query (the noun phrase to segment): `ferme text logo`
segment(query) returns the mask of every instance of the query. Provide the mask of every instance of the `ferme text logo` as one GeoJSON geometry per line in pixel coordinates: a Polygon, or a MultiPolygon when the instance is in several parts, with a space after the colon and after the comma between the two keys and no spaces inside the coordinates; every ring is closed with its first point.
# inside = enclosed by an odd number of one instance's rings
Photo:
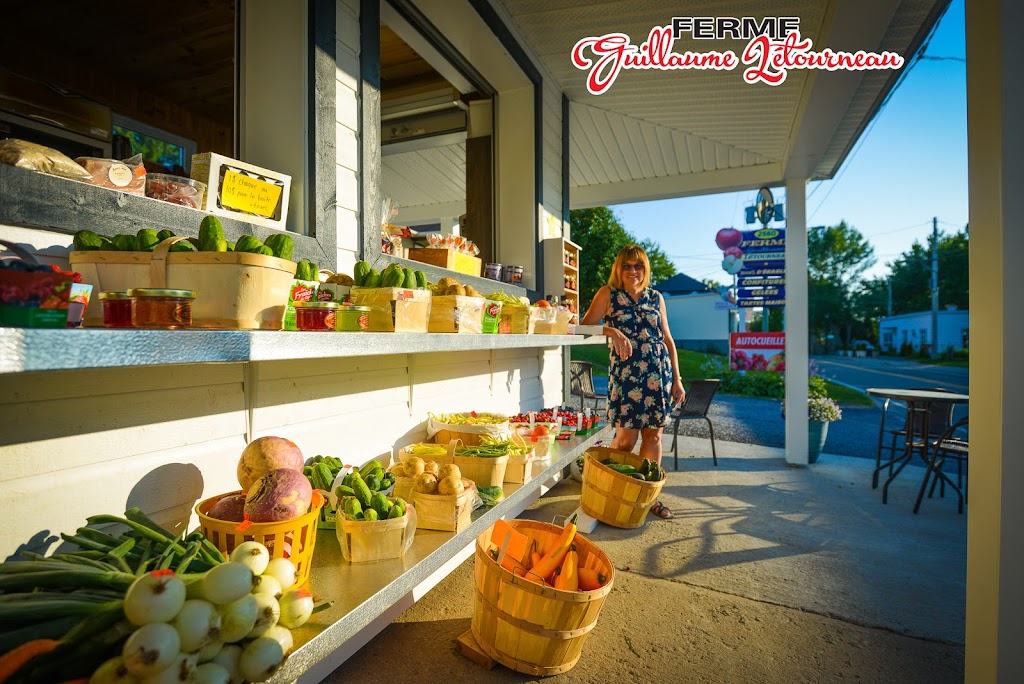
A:
{"type": "Polygon", "coordinates": [[[743,80],[749,84],[763,83],[772,86],[782,85],[791,69],[816,69],[828,71],[855,71],[903,68],[905,59],[895,52],[835,51],[828,48],[814,52],[812,39],[801,37],[798,17],[673,17],[669,25],[652,28],[646,42],[634,46],[627,34],[616,32],[597,37],[591,36],[578,40],[571,51],[571,61],[576,68],[589,72],[585,85],[591,94],[600,95],[609,90],[623,69],[688,70],[733,70],[741,64],[749,66],[743,71],[743,80]],[[688,32],[694,40],[748,40],[747,44],[739,57],[733,50],[677,53],[673,50],[674,42],[688,32]]]}

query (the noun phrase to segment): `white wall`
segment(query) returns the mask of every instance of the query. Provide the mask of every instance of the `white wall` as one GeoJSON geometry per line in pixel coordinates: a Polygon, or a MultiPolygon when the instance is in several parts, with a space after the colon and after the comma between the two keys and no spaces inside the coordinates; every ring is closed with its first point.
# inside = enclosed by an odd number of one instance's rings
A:
{"type": "Polygon", "coordinates": [[[715,310],[716,302],[722,302],[721,297],[716,293],[698,293],[689,295],[669,296],[664,297],[671,332],[674,339],[678,341],[697,340],[715,340],[723,342],[727,348],[729,339],[728,310],[715,310]]]}
{"type": "MultiPolygon", "coordinates": [[[[922,340],[921,330],[925,331],[923,342],[929,343],[932,333],[931,311],[879,318],[879,328],[880,346],[888,351],[900,351],[906,332],[906,339],[915,351],[920,351],[922,340]],[[884,346],[886,331],[893,331],[891,348],[884,346]]],[[[964,310],[945,310],[937,312],[938,348],[940,353],[951,347],[955,350],[964,350],[962,330],[969,329],[969,312],[964,310]]]]}
{"type": "Polygon", "coordinates": [[[337,63],[336,110],[337,207],[336,212],[338,251],[337,272],[351,274],[360,249],[360,216],[359,165],[361,157],[360,150],[360,104],[358,94],[360,79],[359,57],[360,49],[359,0],[338,0],[336,12],[336,59],[337,63]]]}
{"type": "MultiPolygon", "coordinates": [[[[61,532],[72,532],[92,514],[121,513],[129,506],[139,506],[164,525],[198,524],[191,511],[197,500],[238,488],[234,469],[245,444],[247,395],[243,386],[244,364],[208,364],[170,367],[138,367],[5,375],[0,400],[0,516],[5,521],[0,539],[0,558],[6,558],[26,542],[35,550],[49,548],[61,532]]],[[[307,456],[330,453],[357,465],[377,456],[389,456],[393,448],[424,439],[426,412],[489,410],[512,413],[561,403],[561,350],[525,349],[255,363],[253,436],[278,435],[294,440],[307,456]]]]}

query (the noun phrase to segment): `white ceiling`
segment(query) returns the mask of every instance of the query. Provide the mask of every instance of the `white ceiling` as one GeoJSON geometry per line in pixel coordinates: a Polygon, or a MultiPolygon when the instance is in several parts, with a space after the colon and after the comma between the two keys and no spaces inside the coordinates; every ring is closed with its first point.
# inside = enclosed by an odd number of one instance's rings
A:
{"type": "MultiPolygon", "coordinates": [[[[592,96],[585,88],[586,73],[572,66],[569,55],[577,39],[620,31],[629,35],[634,46],[645,41],[652,27],[668,25],[673,16],[799,16],[801,36],[813,38],[814,49],[894,51],[907,58],[949,0],[692,0],[669,3],[650,0],[607,2],[588,0],[494,0],[570,101],[570,182],[572,207],[579,207],[709,193],[781,183],[786,177],[831,178],[874,113],[883,94],[896,80],[898,71],[818,72],[792,69],[783,85],[745,84],[741,67],[731,71],[694,71],[623,70],[608,93],[592,96]]],[[[747,41],[698,41],[686,36],[673,44],[674,53],[729,49],[740,55],[747,41]]]]}
{"type": "Polygon", "coordinates": [[[399,212],[393,221],[400,225],[407,225],[433,219],[458,216],[466,212],[466,142],[462,142],[382,156],[382,194],[397,204],[399,212]]]}

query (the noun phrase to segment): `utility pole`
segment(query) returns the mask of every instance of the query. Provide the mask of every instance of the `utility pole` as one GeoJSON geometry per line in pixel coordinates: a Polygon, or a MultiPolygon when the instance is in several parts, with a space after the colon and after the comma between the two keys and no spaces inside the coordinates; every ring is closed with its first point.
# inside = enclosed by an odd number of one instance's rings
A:
{"type": "Polygon", "coordinates": [[[887,316],[892,318],[892,276],[890,275],[887,280],[888,297],[887,304],[887,316]]]}
{"type": "Polygon", "coordinates": [[[932,264],[931,285],[932,303],[930,355],[932,359],[938,358],[938,278],[938,241],[937,218],[933,216],[932,249],[932,264]]]}

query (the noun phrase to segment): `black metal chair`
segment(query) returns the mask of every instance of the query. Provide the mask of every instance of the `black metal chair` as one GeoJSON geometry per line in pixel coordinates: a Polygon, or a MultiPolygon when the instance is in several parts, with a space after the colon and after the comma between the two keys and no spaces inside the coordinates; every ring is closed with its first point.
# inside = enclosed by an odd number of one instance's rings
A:
{"type": "MultiPolygon", "coordinates": [[[[887,397],[883,403],[879,434],[878,446],[876,452],[876,464],[872,480],[872,489],[877,488],[879,481],[879,472],[885,467],[882,463],[882,452],[887,450],[889,459],[887,463],[891,475],[895,464],[905,458],[902,454],[897,458],[897,452],[912,453],[916,450],[921,452],[923,458],[927,459],[927,448],[949,428],[953,421],[954,404],[946,402],[930,402],[928,410],[928,434],[927,438],[920,436],[924,416],[921,411],[912,411],[908,408],[903,428],[888,430],[889,444],[883,443],[886,435],[885,420],[890,401],[887,397]],[[918,436],[912,445],[906,445],[907,428],[913,420],[914,434],[918,436]]],[[[950,391],[943,388],[925,387],[915,387],[914,390],[950,393],[950,391]]]]}
{"type": "Polygon", "coordinates": [[[682,420],[693,419],[703,419],[708,424],[713,460],[713,464],[717,467],[717,456],[715,446],[713,425],[707,415],[714,396],[720,385],[720,379],[701,379],[699,380],[690,380],[683,383],[686,388],[686,397],[684,401],[671,415],[673,422],[673,441],[672,448],[674,455],[674,468],[678,471],[678,437],[679,425],[682,420]]]}
{"type": "Polygon", "coordinates": [[[949,426],[931,445],[931,457],[927,459],[927,468],[917,498],[914,509],[915,514],[919,511],[925,491],[931,481],[929,499],[933,496],[936,485],[940,485],[940,497],[944,495],[947,482],[958,495],[958,513],[962,514],[964,504],[967,500],[967,491],[966,487],[969,446],[969,440],[963,433],[968,427],[969,418],[966,417],[949,426]],[[954,460],[957,465],[957,480],[955,484],[943,471],[946,460],[954,460]]]}
{"type": "Polygon", "coordinates": [[[581,397],[581,408],[585,408],[587,399],[593,399],[595,412],[601,399],[607,400],[607,394],[600,394],[595,391],[593,380],[593,368],[601,368],[607,372],[607,367],[585,361],[574,360],[570,362],[570,393],[581,397]]]}

